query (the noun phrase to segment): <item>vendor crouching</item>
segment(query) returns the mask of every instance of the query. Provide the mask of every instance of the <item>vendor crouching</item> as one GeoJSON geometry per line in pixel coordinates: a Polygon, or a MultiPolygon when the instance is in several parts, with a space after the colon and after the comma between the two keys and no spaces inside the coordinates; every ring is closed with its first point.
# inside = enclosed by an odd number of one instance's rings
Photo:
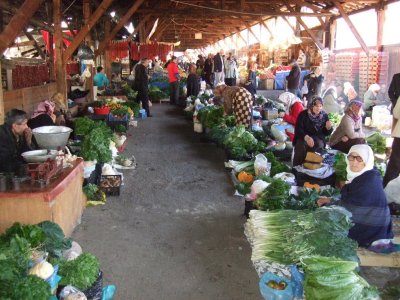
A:
{"type": "Polygon", "coordinates": [[[296,124],[294,142],[293,140],[294,149],[293,166],[301,165],[305,160],[307,152],[320,152],[326,147],[325,136],[332,134],[332,125],[327,114],[323,109],[323,102],[321,97],[314,96],[308,105],[308,108],[299,114],[296,124]]]}
{"type": "Polygon", "coordinates": [[[236,119],[236,125],[243,125],[247,128],[249,128],[251,124],[252,113],[253,97],[249,91],[242,87],[232,86],[228,86],[223,83],[219,83],[216,87],[214,91],[214,95],[218,96],[223,98],[224,111],[226,115],[234,114],[236,119]]]}
{"type": "MultiPolygon", "coordinates": [[[[346,158],[347,170],[347,179],[346,184],[341,191],[341,200],[338,204],[342,206],[352,213],[352,221],[354,225],[349,231],[349,237],[358,242],[359,246],[364,247],[368,247],[379,240],[393,238],[392,226],[392,222],[390,213],[382,183],[382,179],[379,173],[374,167],[374,155],[372,150],[367,144],[357,145],[352,146],[346,158]]],[[[331,203],[331,198],[322,197],[318,201],[319,206],[331,203]]]]}
{"type": "Polygon", "coordinates": [[[21,171],[24,162],[21,153],[32,150],[32,131],[27,125],[28,119],[27,115],[24,111],[17,109],[13,109],[6,114],[5,123],[0,126],[0,172],[13,172],[18,173],[21,171]]]}

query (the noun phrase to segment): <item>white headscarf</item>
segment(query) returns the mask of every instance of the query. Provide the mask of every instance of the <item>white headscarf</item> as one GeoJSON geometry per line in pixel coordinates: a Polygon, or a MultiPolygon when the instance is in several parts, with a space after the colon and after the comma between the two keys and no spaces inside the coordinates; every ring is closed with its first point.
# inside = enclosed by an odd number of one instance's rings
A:
{"type": "Polygon", "coordinates": [[[278,100],[284,104],[286,109],[286,114],[290,114],[290,108],[297,102],[301,102],[301,101],[297,96],[292,93],[288,92],[283,92],[278,98],[278,100]]]}
{"type": "Polygon", "coordinates": [[[375,91],[376,92],[380,90],[381,89],[379,85],[380,84],[375,83],[373,84],[371,84],[368,89],[368,91],[373,91],[373,92],[375,91]]]}
{"type": "Polygon", "coordinates": [[[351,147],[348,153],[350,154],[352,153],[356,153],[362,158],[364,163],[365,163],[365,167],[362,170],[358,172],[354,172],[350,170],[348,157],[346,156],[347,169],[346,167],[347,175],[347,179],[346,183],[351,183],[355,178],[359,176],[365,172],[373,169],[374,167],[374,154],[371,148],[371,147],[366,144],[358,144],[360,145],[355,145],[351,147]]]}

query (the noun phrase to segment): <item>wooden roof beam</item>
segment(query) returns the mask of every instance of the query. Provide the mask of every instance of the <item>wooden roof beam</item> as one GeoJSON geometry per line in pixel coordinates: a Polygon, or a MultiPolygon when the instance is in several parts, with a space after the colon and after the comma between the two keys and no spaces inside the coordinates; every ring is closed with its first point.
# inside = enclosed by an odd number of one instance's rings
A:
{"type": "Polygon", "coordinates": [[[334,0],[333,2],[338,9],[341,15],[349,27],[355,37],[367,55],[369,54],[369,50],[363,39],[357,30],[347,14],[344,10],[340,2],[334,0]]]}
{"type": "Polygon", "coordinates": [[[9,46],[13,44],[15,39],[21,32],[25,26],[28,22],[28,21],[39,7],[44,0],[25,0],[20,8],[11,19],[8,24],[0,34],[0,53],[3,53],[9,46]]]}
{"type": "Polygon", "coordinates": [[[97,8],[95,12],[93,13],[88,21],[79,32],[75,37],[73,41],[68,48],[64,51],[63,58],[64,63],[69,59],[90,31],[107,9],[113,1],[114,0],[103,0],[101,4],[97,8]]]}
{"type": "MultiPolygon", "coordinates": [[[[39,20],[34,17],[30,17],[32,18],[29,18],[28,23],[36,27],[41,28],[49,32],[54,34],[54,28],[39,20]]],[[[17,13],[18,9],[14,7],[10,6],[3,1],[0,1],[0,8],[4,9],[3,10],[8,12],[14,15],[17,13]]],[[[74,38],[64,33],[63,34],[63,38],[69,40],[70,42],[74,38]]]]}
{"type": "Polygon", "coordinates": [[[172,21],[166,18],[163,18],[161,23],[156,30],[156,31],[153,36],[153,40],[159,41],[161,37],[161,36],[171,22],[172,21]]]}
{"type": "Polygon", "coordinates": [[[137,25],[132,33],[128,38],[133,39],[136,34],[141,30],[150,17],[152,15],[148,15],[144,16],[139,22],[138,25],[137,25]]]}
{"type": "MultiPolygon", "coordinates": [[[[297,20],[299,24],[303,27],[314,42],[319,49],[321,50],[325,47],[324,46],[318,39],[315,35],[308,27],[301,18],[302,17],[296,17],[297,20]]],[[[290,11],[294,11],[292,7],[290,5],[286,5],[286,6],[290,11]]]]}
{"type": "Polygon", "coordinates": [[[36,50],[42,59],[46,59],[46,55],[45,54],[34,38],[32,34],[25,29],[23,30],[25,35],[27,36],[29,40],[34,42],[34,46],[36,50]]]}
{"type": "Polygon", "coordinates": [[[126,24],[133,14],[137,11],[140,6],[144,1],[145,0],[136,0],[135,2],[127,12],[121,19],[118,24],[114,27],[110,34],[102,41],[98,48],[96,52],[96,55],[103,52],[107,46],[110,40],[112,40],[121,28],[126,24]]]}

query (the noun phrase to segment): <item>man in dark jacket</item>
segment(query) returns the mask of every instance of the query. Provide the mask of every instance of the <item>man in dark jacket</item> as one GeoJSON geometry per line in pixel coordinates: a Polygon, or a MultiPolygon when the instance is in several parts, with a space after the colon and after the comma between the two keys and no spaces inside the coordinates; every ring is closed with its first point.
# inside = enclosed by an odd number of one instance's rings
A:
{"type": "Polygon", "coordinates": [[[32,131],[27,125],[28,120],[27,115],[23,110],[13,109],[6,114],[5,123],[0,126],[0,172],[14,172],[18,174],[20,172],[24,162],[21,153],[32,150],[32,131]]]}
{"type": "Polygon", "coordinates": [[[389,87],[388,94],[390,99],[392,103],[392,111],[396,104],[397,100],[400,95],[400,73],[396,73],[398,74],[394,74],[391,82],[389,87]]]}
{"type": "Polygon", "coordinates": [[[300,68],[295,60],[293,61],[292,62],[292,68],[289,74],[286,78],[287,82],[287,86],[288,92],[292,93],[296,95],[300,98],[302,97],[302,96],[299,89],[300,82],[300,78],[301,72],[300,68]]]}
{"type": "Polygon", "coordinates": [[[145,58],[140,61],[135,68],[135,79],[134,86],[136,91],[138,92],[137,97],[137,101],[140,101],[142,104],[142,108],[146,110],[146,113],[148,117],[153,117],[150,113],[149,105],[148,88],[148,81],[149,77],[147,73],[147,68],[149,64],[149,60],[145,58]]]}
{"type": "Polygon", "coordinates": [[[221,49],[219,53],[217,53],[214,57],[214,70],[215,82],[214,84],[216,85],[221,82],[224,82],[224,73],[225,69],[224,62],[224,56],[223,58],[224,51],[221,49]]]}

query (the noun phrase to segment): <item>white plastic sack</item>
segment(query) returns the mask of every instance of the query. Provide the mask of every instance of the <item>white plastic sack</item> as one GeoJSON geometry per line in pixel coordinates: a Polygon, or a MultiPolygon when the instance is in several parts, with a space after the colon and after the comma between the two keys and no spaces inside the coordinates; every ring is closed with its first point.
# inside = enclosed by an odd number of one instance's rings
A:
{"type": "Polygon", "coordinates": [[[256,176],[263,175],[268,175],[269,177],[271,167],[271,163],[269,163],[267,158],[262,154],[258,154],[255,158],[254,167],[256,176]]]}
{"type": "Polygon", "coordinates": [[[278,124],[273,124],[271,127],[271,132],[275,139],[280,142],[287,142],[285,141],[289,138],[288,137],[285,132],[286,127],[278,124]]]}
{"type": "Polygon", "coordinates": [[[263,191],[268,187],[270,183],[268,183],[262,180],[255,180],[252,185],[251,188],[250,199],[254,200],[256,199],[258,194],[259,194],[263,191]]]}
{"type": "Polygon", "coordinates": [[[400,204],[400,197],[398,196],[400,193],[400,176],[394,179],[389,182],[384,190],[387,197],[387,202],[389,203],[393,203],[400,204]]]}

